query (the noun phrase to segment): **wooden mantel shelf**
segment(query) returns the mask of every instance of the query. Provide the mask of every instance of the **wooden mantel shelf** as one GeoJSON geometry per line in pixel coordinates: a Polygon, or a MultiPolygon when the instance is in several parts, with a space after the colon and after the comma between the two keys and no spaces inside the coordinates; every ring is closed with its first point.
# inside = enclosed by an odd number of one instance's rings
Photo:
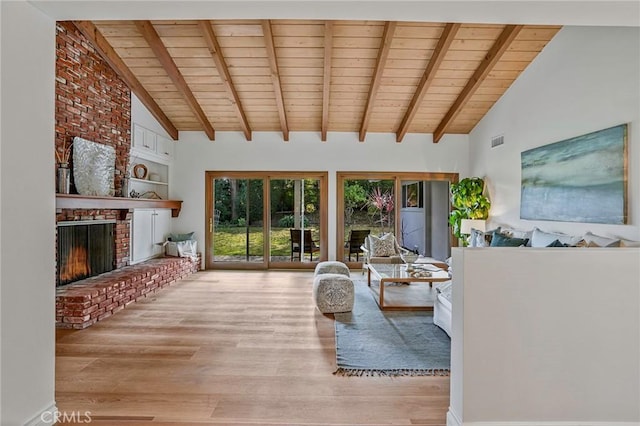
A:
{"type": "Polygon", "coordinates": [[[126,210],[138,208],[170,208],[172,211],[172,217],[178,217],[181,209],[182,201],[178,200],[145,199],[139,198],[109,197],[87,196],[72,194],[56,194],[56,209],[121,209],[126,210]]]}

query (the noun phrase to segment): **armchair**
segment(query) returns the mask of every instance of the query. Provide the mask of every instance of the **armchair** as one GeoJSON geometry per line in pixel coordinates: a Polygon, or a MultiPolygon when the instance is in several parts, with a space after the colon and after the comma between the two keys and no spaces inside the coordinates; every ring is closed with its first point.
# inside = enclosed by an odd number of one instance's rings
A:
{"type": "Polygon", "coordinates": [[[405,255],[410,253],[410,251],[401,247],[393,234],[389,233],[379,237],[370,235],[365,239],[364,243],[361,247],[363,254],[363,270],[369,264],[383,263],[394,264],[400,264],[405,263],[404,258],[405,255]]]}

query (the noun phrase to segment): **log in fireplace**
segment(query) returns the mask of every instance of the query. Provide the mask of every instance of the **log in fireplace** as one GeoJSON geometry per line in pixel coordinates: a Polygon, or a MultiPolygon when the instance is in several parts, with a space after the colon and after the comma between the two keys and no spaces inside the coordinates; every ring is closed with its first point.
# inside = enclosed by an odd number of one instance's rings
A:
{"type": "Polygon", "coordinates": [[[114,231],[115,221],[90,220],[92,221],[80,221],[58,222],[57,278],[56,285],[61,286],[66,284],[113,270],[115,266],[115,254],[114,231]]]}

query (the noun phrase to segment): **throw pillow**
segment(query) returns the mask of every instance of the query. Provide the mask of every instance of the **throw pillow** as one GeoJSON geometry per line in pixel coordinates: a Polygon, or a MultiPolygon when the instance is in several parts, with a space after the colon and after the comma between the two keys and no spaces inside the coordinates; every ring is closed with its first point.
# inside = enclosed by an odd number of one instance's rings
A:
{"type": "Polygon", "coordinates": [[[590,232],[586,232],[582,239],[588,243],[592,242],[601,247],[607,247],[613,244],[617,243],[619,244],[620,240],[596,235],[590,232]]]}
{"type": "Polygon", "coordinates": [[[178,242],[192,240],[193,238],[194,232],[189,232],[191,233],[181,234],[169,234],[168,240],[174,242],[178,242]]]}
{"type": "Polygon", "coordinates": [[[528,241],[528,246],[532,245],[531,244],[531,240],[533,232],[533,230],[527,231],[519,230],[511,228],[502,228],[501,233],[512,238],[518,238],[527,239],[528,241]]]}
{"type": "Polygon", "coordinates": [[[497,232],[495,232],[492,239],[490,247],[517,247],[526,245],[528,239],[516,238],[511,238],[503,235],[497,232]]]}
{"type": "Polygon", "coordinates": [[[495,229],[488,231],[482,231],[472,228],[471,231],[469,245],[471,247],[489,247],[493,236],[494,232],[501,232],[501,228],[499,227],[495,229]]]}
{"type": "Polygon", "coordinates": [[[621,240],[620,243],[620,247],[640,247],[640,243],[639,241],[625,240],[621,240]]]}
{"type": "Polygon", "coordinates": [[[563,243],[556,239],[557,240],[555,240],[546,247],[568,247],[568,245],[563,243]]]}
{"type": "Polygon", "coordinates": [[[391,234],[386,234],[381,237],[379,237],[370,234],[368,237],[369,239],[369,245],[371,249],[371,257],[387,257],[392,256],[396,254],[395,247],[395,237],[391,234]]]}
{"type": "Polygon", "coordinates": [[[583,239],[582,239],[573,246],[574,247],[590,248],[607,247],[613,248],[614,247],[624,247],[624,241],[620,240],[614,240],[610,243],[606,245],[601,245],[594,241],[587,241],[583,239]]]}
{"type": "Polygon", "coordinates": [[[603,246],[594,241],[589,241],[586,246],[586,247],[591,248],[597,248],[602,247],[609,248],[616,247],[620,247],[620,240],[615,240],[611,243],[603,246]]]}
{"type": "Polygon", "coordinates": [[[536,227],[533,231],[531,239],[531,247],[546,247],[554,241],[559,240],[562,244],[575,245],[579,240],[580,242],[580,237],[576,237],[569,235],[558,233],[549,233],[542,231],[536,227]]]}

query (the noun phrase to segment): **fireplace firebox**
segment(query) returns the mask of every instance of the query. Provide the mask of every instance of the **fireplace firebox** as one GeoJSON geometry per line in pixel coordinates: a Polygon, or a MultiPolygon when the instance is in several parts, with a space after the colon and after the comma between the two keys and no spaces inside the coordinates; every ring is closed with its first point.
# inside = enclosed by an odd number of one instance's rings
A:
{"type": "Polygon", "coordinates": [[[115,221],[103,221],[94,220],[90,221],[80,221],[58,222],[57,278],[56,285],[60,286],[103,273],[115,269],[115,253],[114,231],[115,221]]]}

